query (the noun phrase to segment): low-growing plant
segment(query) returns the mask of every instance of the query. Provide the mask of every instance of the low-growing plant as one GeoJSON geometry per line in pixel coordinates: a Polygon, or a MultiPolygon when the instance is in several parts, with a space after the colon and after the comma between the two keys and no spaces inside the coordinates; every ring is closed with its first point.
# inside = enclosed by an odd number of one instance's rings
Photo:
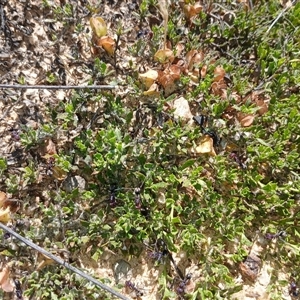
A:
{"type": "MultiPolygon", "coordinates": [[[[48,108],[47,121],[37,127],[22,128],[20,143],[15,145],[28,155],[14,171],[5,155],[0,158],[0,172],[6,193],[22,197],[22,206],[15,216],[21,219],[29,218],[31,225],[21,229],[28,238],[56,252],[66,247],[69,261],[87,268],[97,278],[97,268],[106,260],[111,264],[118,256],[125,260],[138,259],[150,265],[145,249],[148,243],[159,257],[152,267],[157,269],[158,276],[153,280],[152,289],[157,289],[160,299],[233,299],[245,286],[238,275],[244,279],[247,259],[253,249],[258,249],[260,258],[266,264],[273,265],[275,252],[278,264],[270,273],[270,281],[267,290],[271,299],[279,299],[282,291],[289,290],[290,275],[299,256],[298,207],[300,194],[299,177],[299,42],[296,35],[299,27],[299,4],[294,3],[283,11],[279,3],[213,3],[200,7],[197,1],[171,2],[166,16],[157,16],[146,37],[124,42],[128,32],[119,23],[108,29],[116,34],[116,49],[112,56],[94,53],[91,69],[87,71],[88,83],[117,81],[124,84],[115,91],[93,90],[86,89],[75,92],[48,108]],[[166,98],[161,73],[173,68],[179,71],[178,88],[166,98]],[[145,95],[144,83],[140,82],[140,69],[157,71],[157,76],[150,83],[155,85],[154,95],[145,95]],[[174,57],[168,61],[155,62],[154,55],[162,46],[166,27],[166,43],[171,46],[174,57]],[[179,117],[180,108],[176,107],[176,101],[181,98],[186,99],[189,107],[188,117],[179,117]],[[193,290],[187,290],[184,278],[192,269],[193,290]],[[176,292],[177,282],[182,282],[183,296],[176,292]],[[276,272],[282,274],[285,280],[278,282],[276,272]],[[282,16],[271,26],[272,22],[282,11],[282,16]],[[192,116],[203,117],[198,123],[192,116]],[[51,140],[53,148],[44,145],[51,140]],[[42,172],[45,164],[50,172],[42,172]],[[169,19],[164,27],[163,20],[169,19]],[[82,257],[87,258],[86,266],[82,257]]],[[[107,294],[55,265],[32,266],[20,252],[16,257],[28,270],[25,295],[38,299],[110,299],[107,294]]],[[[142,23],[159,10],[158,1],[143,0],[135,11],[142,23]]],[[[65,21],[74,16],[74,7],[67,3],[61,7],[54,7],[53,16],[67,28],[65,21]]],[[[45,79],[51,84],[58,80],[52,70],[45,79]]],[[[113,286],[111,269],[104,281],[113,286]]],[[[253,282],[260,276],[248,270],[253,282]]],[[[135,31],[143,30],[142,24],[131,28],[135,31]]],[[[79,23],[77,32],[82,32],[84,25],[79,23]]],[[[44,0],[43,6],[48,9],[52,6],[44,0]]],[[[106,8],[98,7],[98,13],[106,8]]]]}

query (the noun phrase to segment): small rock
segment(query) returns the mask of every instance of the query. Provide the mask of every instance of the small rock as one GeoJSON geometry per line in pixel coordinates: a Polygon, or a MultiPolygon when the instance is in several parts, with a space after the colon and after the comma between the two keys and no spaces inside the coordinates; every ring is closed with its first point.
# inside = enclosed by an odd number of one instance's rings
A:
{"type": "Polygon", "coordinates": [[[125,282],[127,276],[131,269],[131,265],[129,263],[122,259],[119,259],[114,265],[114,270],[113,268],[114,276],[117,284],[121,279],[125,282]]]}
{"type": "Polygon", "coordinates": [[[261,264],[261,260],[256,255],[252,254],[250,254],[244,261],[240,263],[240,268],[243,278],[247,279],[253,282],[257,279],[261,264]]]}
{"type": "Polygon", "coordinates": [[[81,192],[85,190],[86,188],[86,182],[84,178],[80,176],[68,176],[64,182],[64,188],[66,192],[71,192],[75,189],[78,188],[81,192]]]}
{"type": "Polygon", "coordinates": [[[175,118],[180,118],[185,119],[188,121],[192,120],[193,116],[190,110],[189,104],[187,100],[183,97],[180,97],[174,101],[174,105],[173,106],[175,110],[174,113],[175,118]]]}

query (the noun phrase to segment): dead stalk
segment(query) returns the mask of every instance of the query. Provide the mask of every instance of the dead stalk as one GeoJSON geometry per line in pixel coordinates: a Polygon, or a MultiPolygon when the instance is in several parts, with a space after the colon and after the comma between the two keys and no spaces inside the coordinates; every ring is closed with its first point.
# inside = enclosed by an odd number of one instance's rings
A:
{"type": "Polygon", "coordinates": [[[7,89],[43,89],[56,90],[61,89],[65,90],[68,89],[115,89],[116,87],[117,86],[109,85],[100,85],[80,86],[62,86],[42,85],[24,85],[4,84],[0,84],[0,88],[7,89]]]}

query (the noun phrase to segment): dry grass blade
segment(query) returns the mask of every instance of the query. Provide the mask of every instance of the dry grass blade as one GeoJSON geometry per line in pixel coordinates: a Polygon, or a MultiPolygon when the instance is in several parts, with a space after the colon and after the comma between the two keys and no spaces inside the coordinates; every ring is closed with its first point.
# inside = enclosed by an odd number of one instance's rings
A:
{"type": "Polygon", "coordinates": [[[163,48],[165,51],[166,47],[166,38],[167,34],[168,18],[168,5],[167,0],[159,0],[158,2],[158,6],[164,20],[164,44],[163,48]]]}
{"type": "Polygon", "coordinates": [[[297,0],[293,0],[295,1],[292,1],[290,5],[287,5],[275,19],[267,30],[266,32],[266,36],[268,34],[273,27],[283,15],[286,11],[290,9],[295,3],[296,5],[297,0]]]}

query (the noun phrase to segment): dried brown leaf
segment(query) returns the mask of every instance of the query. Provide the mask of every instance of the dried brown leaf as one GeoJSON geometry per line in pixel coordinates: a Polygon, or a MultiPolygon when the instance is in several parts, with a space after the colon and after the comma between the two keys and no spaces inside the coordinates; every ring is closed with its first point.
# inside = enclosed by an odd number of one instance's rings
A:
{"type": "Polygon", "coordinates": [[[214,82],[218,82],[224,79],[224,77],[226,73],[224,69],[222,68],[224,67],[218,66],[217,66],[214,71],[214,82]]]}
{"type": "Polygon", "coordinates": [[[6,207],[5,209],[0,208],[0,222],[4,223],[8,223],[9,222],[11,218],[10,213],[10,207],[6,207]]]}
{"type": "Polygon", "coordinates": [[[165,92],[166,97],[167,96],[174,92],[177,88],[177,86],[176,81],[180,79],[180,75],[181,71],[179,66],[175,65],[171,65],[170,67],[166,69],[162,72],[162,71],[159,72],[158,81],[163,87],[165,92]]]}
{"type": "Polygon", "coordinates": [[[196,56],[197,52],[198,54],[197,50],[193,49],[195,50],[190,50],[186,55],[186,60],[188,67],[189,70],[192,70],[193,66],[193,57],[196,56]]]}
{"type": "Polygon", "coordinates": [[[0,192],[0,208],[4,206],[2,205],[6,202],[7,198],[7,197],[6,193],[5,193],[1,191],[0,192]]]}
{"type": "Polygon", "coordinates": [[[154,96],[158,97],[160,94],[158,90],[158,85],[155,83],[153,83],[148,90],[143,92],[143,95],[148,96],[154,96]]]}
{"type": "Polygon", "coordinates": [[[268,112],[268,106],[266,102],[262,99],[257,99],[256,102],[257,106],[261,108],[258,110],[258,114],[261,115],[266,114],[264,113],[268,112]]]}
{"type": "Polygon", "coordinates": [[[176,57],[179,57],[183,51],[185,47],[184,46],[183,44],[179,43],[175,46],[175,49],[176,57]]]}
{"type": "Polygon", "coordinates": [[[195,71],[190,72],[187,74],[191,80],[192,82],[190,83],[198,84],[199,82],[199,72],[196,71],[198,70],[193,70],[195,71]]]}
{"type": "Polygon", "coordinates": [[[95,16],[90,18],[90,25],[94,34],[98,37],[100,38],[106,35],[107,33],[107,27],[105,21],[100,17],[95,16]]]}
{"type": "Polygon", "coordinates": [[[0,287],[3,291],[8,292],[12,292],[14,289],[14,285],[12,284],[12,280],[10,278],[10,271],[8,267],[4,267],[0,273],[0,287]]]}
{"type": "Polygon", "coordinates": [[[203,65],[205,66],[202,66],[200,73],[200,75],[202,79],[205,78],[206,74],[207,74],[207,70],[208,66],[207,65],[203,65]]]}
{"type": "Polygon", "coordinates": [[[55,261],[53,260],[47,256],[43,254],[40,254],[38,258],[39,263],[37,267],[37,270],[40,270],[49,265],[55,264],[55,261]]]}
{"type": "Polygon", "coordinates": [[[98,56],[100,52],[99,50],[100,49],[95,46],[91,46],[90,50],[93,57],[94,57],[98,56]]]}
{"type": "Polygon", "coordinates": [[[201,4],[199,3],[197,3],[193,5],[189,4],[184,6],[184,11],[185,17],[189,20],[197,15],[201,12],[203,8],[201,4]]]}
{"type": "Polygon", "coordinates": [[[226,98],[227,95],[226,90],[227,86],[224,80],[219,80],[221,81],[214,82],[212,83],[211,88],[212,93],[217,96],[221,96],[222,98],[226,98]]]}
{"type": "Polygon", "coordinates": [[[177,60],[176,65],[181,69],[179,70],[183,73],[187,73],[187,69],[186,68],[187,66],[184,60],[182,59],[178,59],[178,62],[177,60]]]}
{"type": "Polygon", "coordinates": [[[115,40],[108,36],[103,36],[97,41],[97,45],[103,48],[109,55],[113,55],[115,50],[115,40]]]}
{"type": "Polygon", "coordinates": [[[225,110],[222,115],[222,117],[228,120],[231,120],[236,114],[236,110],[233,106],[229,105],[225,110]]]}
{"type": "Polygon", "coordinates": [[[204,53],[203,52],[199,52],[199,50],[196,55],[193,57],[192,61],[194,66],[199,67],[199,64],[203,61],[204,57],[204,53]]]}
{"type": "Polygon", "coordinates": [[[194,82],[198,82],[200,77],[200,72],[199,67],[204,58],[204,56],[203,52],[201,52],[194,50],[192,50],[188,52],[186,56],[187,66],[188,64],[189,75],[194,82]]]}
{"type": "Polygon", "coordinates": [[[242,6],[244,10],[247,11],[250,9],[249,2],[249,0],[239,0],[237,1],[241,4],[241,8],[242,6]]]}
{"type": "Polygon", "coordinates": [[[167,63],[172,63],[174,60],[174,55],[172,50],[168,49],[161,49],[157,51],[154,56],[154,59],[160,63],[164,64],[167,63]]]}
{"type": "Polygon", "coordinates": [[[242,127],[247,127],[251,126],[253,122],[255,117],[254,116],[253,114],[247,114],[239,112],[237,115],[237,118],[240,123],[242,127]]]}
{"type": "Polygon", "coordinates": [[[148,90],[150,88],[158,77],[158,72],[155,70],[151,70],[153,69],[149,70],[145,73],[141,74],[139,74],[139,78],[141,81],[145,86],[148,90]]]}
{"type": "Polygon", "coordinates": [[[168,72],[174,81],[177,80],[181,79],[180,78],[181,71],[179,66],[177,65],[171,65],[166,71],[168,72]]]}
{"type": "Polygon", "coordinates": [[[168,85],[172,83],[173,81],[172,77],[168,74],[164,73],[166,72],[161,72],[158,78],[158,81],[163,87],[164,88],[168,85]]]}
{"type": "Polygon", "coordinates": [[[8,199],[3,203],[3,207],[2,207],[4,210],[8,208],[11,210],[9,211],[13,213],[15,212],[19,209],[20,205],[20,201],[16,199],[8,199]]]}
{"type": "Polygon", "coordinates": [[[46,141],[46,153],[50,155],[53,155],[57,153],[56,150],[56,146],[52,140],[50,139],[46,141]]]}
{"type": "Polygon", "coordinates": [[[213,140],[210,136],[204,135],[205,136],[201,137],[199,141],[197,146],[191,149],[191,152],[194,154],[208,154],[213,156],[217,156],[216,155],[213,145],[213,140]]]}
{"type": "Polygon", "coordinates": [[[265,98],[263,94],[260,94],[254,91],[251,95],[251,101],[255,103],[256,103],[257,106],[261,108],[258,109],[258,114],[261,115],[265,114],[268,110],[268,100],[266,99],[265,98]]]}
{"type": "Polygon", "coordinates": [[[200,75],[200,70],[197,68],[195,68],[192,72],[192,76],[196,78],[197,78],[197,83],[199,81],[200,75]]]}

